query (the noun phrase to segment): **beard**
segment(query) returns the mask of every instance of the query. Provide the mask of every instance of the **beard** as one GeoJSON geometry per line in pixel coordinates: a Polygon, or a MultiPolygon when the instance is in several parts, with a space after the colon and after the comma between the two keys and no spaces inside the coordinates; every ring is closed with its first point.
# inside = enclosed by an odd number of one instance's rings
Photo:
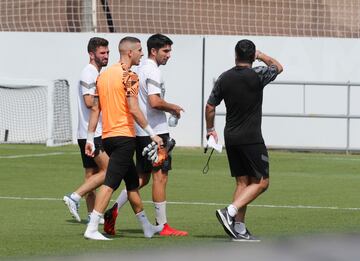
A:
{"type": "Polygon", "coordinates": [[[108,62],[108,59],[101,59],[97,57],[95,57],[95,60],[94,60],[97,65],[103,67],[103,66],[107,66],[108,62]]]}

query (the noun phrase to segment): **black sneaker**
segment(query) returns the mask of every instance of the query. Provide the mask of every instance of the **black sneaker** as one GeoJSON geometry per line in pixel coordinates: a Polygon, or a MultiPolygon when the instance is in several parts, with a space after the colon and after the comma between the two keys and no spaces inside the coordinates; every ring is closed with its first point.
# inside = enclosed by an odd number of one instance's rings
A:
{"type": "Polygon", "coordinates": [[[246,233],[244,234],[240,234],[236,232],[236,237],[234,237],[233,236],[232,241],[241,242],[258,242],[262,241],[260,239],[253,236],[248,229],[246,229],[246,233]]]}
{"type": "Polygon", "coordinates": [[[222,208],[224,209],[220,209],[216,210],[216,215],[220,223],[223,227],[225,231],[231,238],[235,238],[237,237],[237,233],[234,228],[235,220],[233,219],[235,218],[230,216],[227,210],[227,208],[222,208]]]}

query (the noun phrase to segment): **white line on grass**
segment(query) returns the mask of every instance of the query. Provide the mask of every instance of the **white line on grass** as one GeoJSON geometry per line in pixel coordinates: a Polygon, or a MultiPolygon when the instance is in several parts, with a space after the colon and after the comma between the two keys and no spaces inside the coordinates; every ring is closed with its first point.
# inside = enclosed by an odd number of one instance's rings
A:
{"type": "MultiPolygon", "coordinates": [[[[297,160],[324,160],[329,161],[333,160],[340,161],[360,161],[360,158],[356,158],[344,157],[345,158],[339,157],[318,157],[315,156],[311,157],[291,157],[292,158],[290,159],[297,160]]],[[[275,158],[280,159],[285,159],[283,158],[289,159],[290,157],[284,156],[278,156],[275,158]]]]}
{"type": "Polygon", "coordinates": [[[12,155],[0,156],[0,159],[11,159],[24,158],[41,157],[52,156],[68,154],[78,154],[78,152],[69,152],[71,153],[65,152],[51,152],[53,153],[48,153],[32,154],[14,155],[12,155]]]}
{"type": "MultiPolygon", "coordinates": [[[[250,207],[271,208],[278,208],[299,209],[316,209],[337,210],[338,210],[360,211],[360,208],[353,208],[331,207],[315,206],[293,205],[294,206],[288,205],[256,205],[252,204],[248,206],[250,207]]],[[[59,201],[63,199],[55,198],[46,198],[24,197],[18,197],[4,196],[0,196],[0,199],[7,200],[23,200],[44,201],[59,201]]],[[[167,204],[178,205],[195,205],[216,206],[223,206],[228,204],[226,203],[218,203],[196,202],[175,202],[167,201],[167,204]]],[[[151,204],[154,202],[150,201],[143,201],[143,203],[151,204]]]]}
{"type": "MultiPolygon", "coordinates": [[[[51,152],[49,153],[30,154],[12,155],[0,155],[0,159],[13,159],[22,158],[41,157],[53,156],[62,155],[74,155],[80,153],[78,152],[51,152]]],[[[329,161],[327,160],[346,161],[360,161],[360,158],[340,157],[307,157],[302,156],[300,157],[291,157],[291,159],[298,160],[324,160],[329,161]]],[[[288,159],[290,157],[285,155],[281,155],[276,157],[279,159],[284,159],[284,158],[288,159]]],[[[183,153],[179,152],[181,153],[177,153],[177,155],[182,156],[188,156],[188,154],[183,153]]],[[[221,154],[217,154],[217,156],[227,156],[225,155],[227,154],[223,153],[221,154]]]]}

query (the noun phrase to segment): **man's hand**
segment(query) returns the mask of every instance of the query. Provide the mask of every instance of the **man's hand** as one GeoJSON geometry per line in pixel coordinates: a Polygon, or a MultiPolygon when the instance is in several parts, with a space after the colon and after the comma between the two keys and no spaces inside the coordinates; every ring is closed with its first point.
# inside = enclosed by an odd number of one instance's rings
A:
{"type": "Polygon", "coordinates": [[[85,148],[85,153],[87,156],[94,157],[95,148],[94,141],[94,137],[95,133],[93,132],[89,132],[88,130],[87,136],[85,148]]]}
{"type": "Polygon", "coordinates": [[[260,55],[262,55],[262,52],[258,50],[256,50],[255,57],[256,58],[254,59],[261,60],[260,55]]]}
{"type": "Polygon", "coordinates": [[[95,147],[94,143],[90,141],[87,141],[85,147],[85,153],[87,156],[94,157],[95,147]]]}
{"type": "Polygon", "coordinates": [[[212,129],[208,129],[207,132],[206,138],[209,139],[210,136],[213,136],[217,144],[218,140],[218,136],[216,131],[215,128],[210,128],[212,129]]]}
{"type": "Polygon", "coordinates": [[[155,136],[151,136],[152,141],[153,141],[160,147],[161,145],[162,147],[164,143],[163,142],[162,138],[157,135],[153,135],[155,136]]]}
{"type": "Polygon", "coordinates": [[[179,120],[181,116],[181,111],[185,112],[184,111],[184,110],[183,108],[179,106],[174,104],[173,108],[172,109],[172,114],[176,115],[176,116],[179,120]]]}

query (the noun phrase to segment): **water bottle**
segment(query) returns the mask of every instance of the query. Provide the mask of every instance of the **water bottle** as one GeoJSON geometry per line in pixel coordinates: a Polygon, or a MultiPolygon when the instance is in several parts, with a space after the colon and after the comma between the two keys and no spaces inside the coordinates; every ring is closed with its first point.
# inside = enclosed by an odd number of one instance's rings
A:
{"type": "Polygon", "coordinates": [[[178,123],[178,117],[175,115],[171,114],[169,118],[168,119],[168,125],[171,127],[176,127],[178,123]]]}

